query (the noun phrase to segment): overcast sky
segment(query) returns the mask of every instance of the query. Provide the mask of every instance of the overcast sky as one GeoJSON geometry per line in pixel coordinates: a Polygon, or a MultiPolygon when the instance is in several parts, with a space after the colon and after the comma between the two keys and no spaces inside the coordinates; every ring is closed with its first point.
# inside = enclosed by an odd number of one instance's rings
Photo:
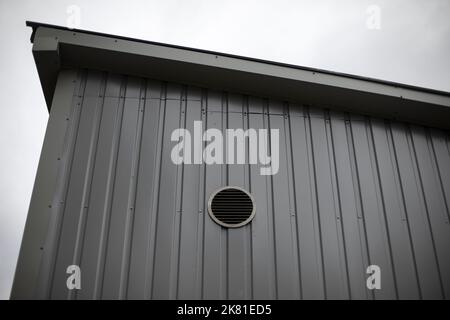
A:
{"type": "Polygon", "coordinates": [[[185,1],[123,1],[0,0],[0,166],[0,299],[8,299],[9,295],[48,116],[47,110],[31,52],[30,28],[25,27],[25,21],[29,20],[66,26],[79,21],[74,18],[75,11],[80,10],[79,28],[144,39],[265,59],[388,80],[446,91],[450,91],[450,0],[389,0],[289,1],[285,0],[269,1],[217,1],[213,0],[185,1]]]}

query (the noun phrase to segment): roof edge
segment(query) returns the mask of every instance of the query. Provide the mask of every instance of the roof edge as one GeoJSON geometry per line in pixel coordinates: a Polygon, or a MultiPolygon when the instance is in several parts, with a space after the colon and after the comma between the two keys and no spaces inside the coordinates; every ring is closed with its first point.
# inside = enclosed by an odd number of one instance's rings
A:
{"type": "Polygon", "coordinates": [[[139,39],[123,36],[115,35],[104,33],[81,29],[71,28],[50,24],[31,21],[26,21],[26,26],[31,27],[32,31],[30,40],[33,44],[37,28],[42,27],[46,27],[59,30],[63,30],[111,38],[155,45],[171,48],[180,49],[221,56],[262,63],[276,66],[280,66],[312,72],[314,72],[343,77],[352,79],[368,81],[392,86],[396,87],[443,95],[450,96],[450,92],[430,88],[422,87],[374,78],[361,76],[340,72],[333,71],[317,68],[302,66],[274,61],[255,58],[208,50],[177,45],[147,40],[139,39]]]}
{"type": "Polygon", "coordinates": [[[32,27],[33,53],[49,111],[50,110],[58,74],[61,69],[91,69],[142,77],[243,94],[342,111],[398,120],[435,127],[450,129],[450,93],[441,91],[316,69],[222,53],[112,35],[33,22],[27,22],[27,26],[32,27]]]}

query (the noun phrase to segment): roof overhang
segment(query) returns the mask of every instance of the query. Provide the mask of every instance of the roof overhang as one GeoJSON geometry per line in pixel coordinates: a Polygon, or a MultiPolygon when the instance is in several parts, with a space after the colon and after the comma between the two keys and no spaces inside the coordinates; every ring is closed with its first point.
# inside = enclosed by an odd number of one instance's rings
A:
{"type": "Polygon", "coordinates": [[[32,22],[26,22],[32,29],[33,53],[48,108],[50,108],[59,70],[63,68],[87,68],[181,83],[203,87],[236,92],[268,98],[288,101],[398,120],[446,129],[450,129],[450,93],[361,77],[226,54],[104,34],[32,22]]]}

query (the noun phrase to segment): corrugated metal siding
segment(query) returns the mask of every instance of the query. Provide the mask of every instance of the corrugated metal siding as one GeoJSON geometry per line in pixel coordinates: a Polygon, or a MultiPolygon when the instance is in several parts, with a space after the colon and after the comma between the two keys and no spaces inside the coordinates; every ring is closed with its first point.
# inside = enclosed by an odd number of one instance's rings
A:
{"type": "Polygon", "coordinates": [[[54,197],[49,237],[44,249],[48,262],[41,269],[39,293],[44,297],[87,299],[95,298],[274,299],[333,299],[450,298],[450,155],[449,134],[439,130],[310,107],[138,78],[84,71],[79,73],[80,87],[74,93],[72,115],[63,121],[69,121],[65,146],[59,165],[59,192],[54,197]],[[174,165],[169,158],[174,142],[170,141],[171,131],[183,126],[193,132],[193,120],[202,120],[206,128],[280,128],[280,170],[274,177],[259,175],[259,165],[174,165]],[[225,229],[213,222],[206,211],[209,194],[224,185],[240,186],[252,192],[256,202],[256,216],[250,225],[237,229],[225,229]],[[66,285],[66,267],[72,264],[81,265],[82,290],[68,292],[66,285]],[[382,273],[382,290],[366,290],[366,267],[371,264],[380,265],[382,273]]]}

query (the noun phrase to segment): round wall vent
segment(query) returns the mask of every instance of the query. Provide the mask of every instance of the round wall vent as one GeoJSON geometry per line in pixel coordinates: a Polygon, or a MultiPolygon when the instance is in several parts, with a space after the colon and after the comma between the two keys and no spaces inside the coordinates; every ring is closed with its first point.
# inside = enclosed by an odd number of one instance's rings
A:
{"type": "Polygon", "coordinates": [[[244,189],[237,187],[224,187],[214,192],[211,196],[208,203],[208,210],[211,217],[215,222],[222,226],[230,228],[235,228],[240,227],[250,222],[253,218],[255,214],[254,198],[244,189]]]}

